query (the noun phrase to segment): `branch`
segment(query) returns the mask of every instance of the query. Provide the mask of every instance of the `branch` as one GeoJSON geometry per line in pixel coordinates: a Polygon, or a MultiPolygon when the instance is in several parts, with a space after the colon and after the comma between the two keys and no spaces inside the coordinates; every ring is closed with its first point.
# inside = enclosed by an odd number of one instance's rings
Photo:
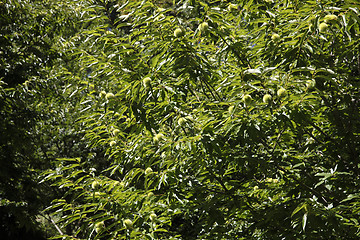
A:
{"type": "Polygon", "coordinates": [[[47,214],[47,216],[42,215],[44,214],[39,214],[42,216],[53,224],[56,229],[59,233],[60,235],[64,235],[60,228],[59,228],[55,222],[51,217],[51,216],[47,214]]]}

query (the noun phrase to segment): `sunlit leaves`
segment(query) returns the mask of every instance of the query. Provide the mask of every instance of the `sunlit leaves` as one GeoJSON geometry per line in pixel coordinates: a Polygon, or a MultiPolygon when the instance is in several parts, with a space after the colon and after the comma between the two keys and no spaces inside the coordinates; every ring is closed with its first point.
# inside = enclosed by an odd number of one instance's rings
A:
{"type": "MultiPolygon", "coordinates": [[[[358,119],[357,64],[359,20],[352,14],[358,11],[358,6],[346,6],[337,1],[323,3],[282,1],[241,1],[237,4],[185,1],[160,3],[131,1],[124,3],[94,1],[88,11],[87,28],[78,35],[79,39],[70,51],[80,67],[79,77],[84,78],[88,86],[82,85],[78,88],[70,76],[63,77],[74,85],[66,88],[65,95],[79,102],[81,114],[77,119],[84,133],[83,138],[90,151],[102,151],[107,159],[82,159],[78,164],[60,164],[58,172],[48,172],[47,179],[57,186],[68,189],[68,206],[64,203],[56,214],[64,214],[64,225],[75,224],[72,234],[81,238],[90,238],[94,236],[141,239],[146,237],[150,239],[176,237],[185,239],[242,238],[268,239],[277,238],[329,238],[346,236],[345,231],[334,232],[330,229],[347,229],[354,237],[358,232],[358,224],[354,220],[359,214],[341,202],[357,189],[358,165],[358,119]],[[328,18],[329,13],[338,16],[328,18]],[[322,24],[326,20],[326,31],[322,24]]],[[[351,206],[357,206],[356,198],[350,198],[351,206]]]]}

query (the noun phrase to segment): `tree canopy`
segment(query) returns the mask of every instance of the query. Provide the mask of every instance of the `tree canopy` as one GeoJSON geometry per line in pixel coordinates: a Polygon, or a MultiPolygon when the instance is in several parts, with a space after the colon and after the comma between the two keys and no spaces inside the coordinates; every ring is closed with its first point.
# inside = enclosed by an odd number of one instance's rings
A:
{"type": "Polygon", "coordinates": [[[299,1],[295,0],[201,1],[189,0],[155,1],[96,0],[36,1],[1,1],[0,79],[1,125],[0,213],[4,223],[1,227],[11,239],[20,238],[14,230],[25,226],[28,231],[36,229],[52,239],[358,239],[360,235],[360,112],[360,4],[355,0],[335,0],[299,1]]]}

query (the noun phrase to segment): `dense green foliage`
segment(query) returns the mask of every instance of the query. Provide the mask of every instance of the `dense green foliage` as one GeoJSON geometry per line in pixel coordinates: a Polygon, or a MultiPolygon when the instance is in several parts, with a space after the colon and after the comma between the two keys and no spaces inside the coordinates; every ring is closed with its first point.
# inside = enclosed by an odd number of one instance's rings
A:
{"type": "MultiPolygon", "coordinates": [[[[58,113],[62,107],[61,103],[62,79],[58,81],[54,76],[59,75],[64,65],[69,65],[68,60],[72,58],[65,55],[65,49],[58,45],[60,39],[71,38],[76,31],[75,25],[81,26],[73,8],[77,7],[74,0],[69,3],[51,0],[52,1],[0,1],[0,117],[1,121],[0,133],[0,231],[3,237],[10,239],[40,239],[38,219],[45,217],[41,212],[54,198],[57,193],[44,184],[39,185],[41,171],[54,167],[50,161],[72,149],[61,146],[65,141],[69,145],[68,133],[56,133],[57,124],[74,132],[75,127],[71,125],[70,113],[63,116],[49,113],[58,113]]],[[[53,235],[52,230],[47,228],[47,234],[53,235]]],[[[81,152],[74,148],[77,157],[81,152]]]]}
{"type": "MultiPolygon", "coordinates": [[[[269,0],[229,1],[112,1],[108,0],[78,1],[48,1],[44,3],[29,0],[24,6],[17,1],[0,6],[8,10],[8,20],[2,15],[7,36],[1,40],[2,53],[7,54],[1,65],[1,114],[4,120],[1,124],[1,164],[8,164],[1,172],[0,196],[2,206],[23,202],[35,207],[24,211],[32,218],[42,216],[47,229],[52,226],[48,236],[70,239],[358,239],[360,235],[360,135],[360,31],[359,4],[355,1],[273,1],[269,0]],[[17,201],[8,190],[10,185],[26,197],[26,179],[31,180],[30,190],[37,199],[22,197],[17,201]],[[30,24],[22,24],[22,17],[30,24]]],[[[12,215],[19,212],[7,209],[12,215]]]]}

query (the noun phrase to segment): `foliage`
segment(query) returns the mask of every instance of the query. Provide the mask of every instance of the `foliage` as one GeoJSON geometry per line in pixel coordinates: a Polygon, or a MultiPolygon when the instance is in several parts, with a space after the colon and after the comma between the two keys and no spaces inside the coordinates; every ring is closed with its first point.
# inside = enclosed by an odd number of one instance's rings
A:
{"type": "Polygon", "coordinates": [[[359,121],[360,93],[359,4],[355,1],[273,1],[269,0],[231,1],[114,1],[91,0],[82,2],[77,11],[79,22],[77,31],[67,32],[65,41],[58,37],[54,48],[60,50],[63,57],[47,69],[50,81],[44,81],[41,76],[34,81],[36,98],[47,112],[51,112],[50,117],[42,118],[35,128],[47,143],[45,149],[37,152],[41,158],[50,153],[51,166],[43,174],[42,183],[51,183],[60,195],[43,211],[52,215],[60,234],[54,238],[79,239],[356,239],[360,236],[359,214],[360,200],[359,187],[360,125],[359,121]]]}
{"type": "MultiPolygon", "coordinates": [[[[47,124],[53,121],[60,122],[61,118],[50,116],[51,110],[58,112],[61,106],[56,98],[61,85],[50,78],[54,71],[49,71],[53,66],[62,69],[63,61],[68,59],[62,59],[65,49],[58,49],[57,44],[59,39],[65,40],[75,32],[74,26],[78,24],[74,12],[65,1],[32,1],[0,1],[0,114],[1,118],[0,131],[0,215],[1,222],[0,229],[3,239],[43,239],[45,235],[53,235],[51,227],[47,226],[46,233],[39,231],[40,227],[37,221],[40,218],[44,219],[40,211],[56,196],[56,192],[46,184],[39,184],[39,172],[52,167],[51,161],[54,157],[54,153],[63,155],[64,153],[55,147],[64,142],[69,143],[60,138],[69,133],[57,134],[47,124]]],[[[61,146],[61,150],[69,152],[69,148],[61,146]]],[[[73,130],[75,126],[68,126],[73,130]]],[[[80,155],[78,150],[75,155],[80,155]]]]}

